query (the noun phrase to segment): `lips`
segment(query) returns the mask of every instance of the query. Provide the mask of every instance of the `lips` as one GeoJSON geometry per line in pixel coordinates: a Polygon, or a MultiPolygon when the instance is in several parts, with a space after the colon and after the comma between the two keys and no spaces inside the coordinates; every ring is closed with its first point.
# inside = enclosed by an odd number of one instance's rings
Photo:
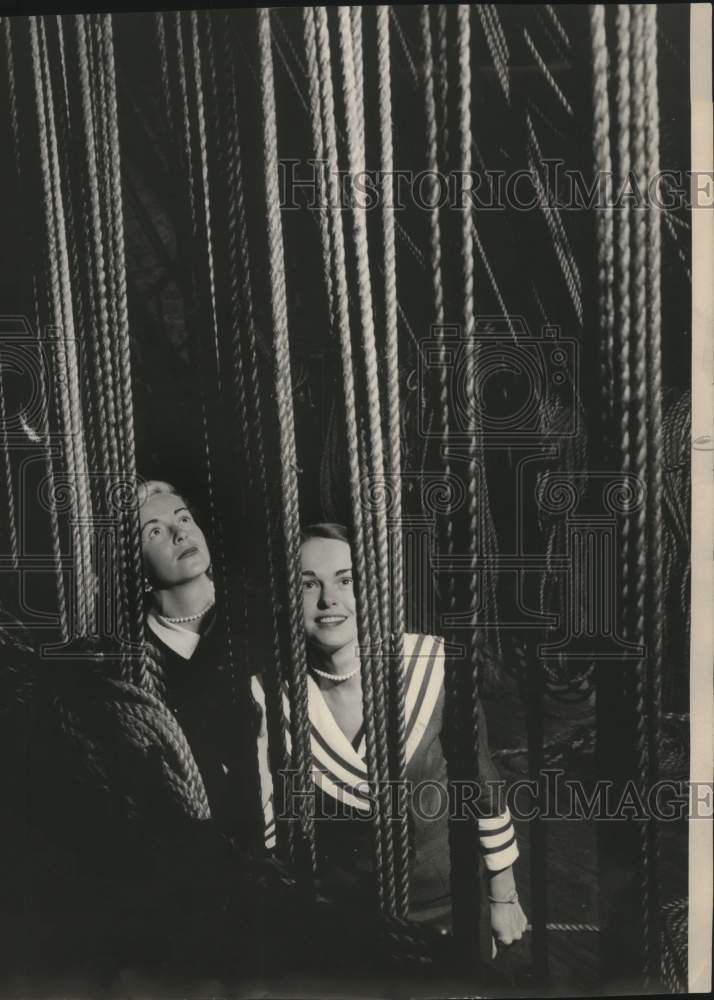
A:
{"type": "Polygon", "coordinates": [[[180,560],[188,556],[196,554],[200,551],[197,546],[193,545],[185,549],[178,558],[180,560]]]}
{"type": "Polygon", "coordinates": [[[315,620],[318,625],[322,627],[336,627],[347,621],[347,616],[341,615],[324,615],[322,616],[318,616],[315,620]]]}

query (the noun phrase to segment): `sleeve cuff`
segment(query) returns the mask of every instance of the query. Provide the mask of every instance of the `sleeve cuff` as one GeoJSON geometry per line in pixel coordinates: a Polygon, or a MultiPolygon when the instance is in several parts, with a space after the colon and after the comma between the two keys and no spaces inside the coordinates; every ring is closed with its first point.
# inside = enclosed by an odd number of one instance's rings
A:
{"type": "Polygon", "coordinates": [[[499,871],[512,865],[519,855],[514,829],[509,811],[506,809],[504,813],[494,817],[478,819],[479,837],[481,851],[486,867],[489,871],[499,871]]]}

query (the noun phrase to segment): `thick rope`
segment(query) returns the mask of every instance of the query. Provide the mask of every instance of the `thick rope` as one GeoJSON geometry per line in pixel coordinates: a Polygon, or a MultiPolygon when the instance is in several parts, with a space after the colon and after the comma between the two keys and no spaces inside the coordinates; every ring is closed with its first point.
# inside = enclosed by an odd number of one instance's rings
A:
{"type": "MultiPolygon", "coordinates": [[[[76,328],[83,333],[85,370],[99,369],[99,364],[94,337],[86,336],[85,331],[96,329],[96,304],[92,277],[96,270],[89,233],[88,210],[84,169],[73,169],[73,164],[80,163],[84,166],[85,151],[79,143],[81,129],[77,129],[72,112],[78,83],[76,75],[72,76],[73,85],[70,92],[70,80],[66,71],[65,33],[62,18],[58,16],[55,21],[59,59],[54,58],[55,73],[59,61],[61,78],[57,88],[61,93],[60,118],[61,141],[65,151],[62,157],[63,179],[66,191],[66,218],[71,260],[72,285],[76,289],[75,308],[76,328]]],[[[93,508],[97,513],[101,512],[104,499],[103,458],[107,453],[101,446],[101,423],[98,380],[91,380],[83,386],[84,420],[86,448],[93,508]]],[[[98,571],[97,596],[100,600],[100,575],[98,571]]],[[[70,44],[76,33],[68,32],[70,44]]]]}
{"type": "Polygon", "coordinates": [[[608,54],[605,24],[605,7],[601,3],[590,7],[591,40],[593,56],[593,115],[594,119],[593,144],[596,177],[598,184],[603,184],[606,204],[596,212],[598,261],[598,312],[600,320],[601,358],[600,377],[603,413],[606,427],[612,424],[611,386],[613,381],[614,351],[614,224],[612,204],[612,160],[610,142],[610,118],[608,88],[608,54]]]}
{"type": "MultiPolygon", "coordinates": [[[[357,616],[358,638],[361,654],[361,672],[366,751],[369,775],[378,780],[374,711],[374,699],[370,656],[365,652],[371,645],[369,621],[366,564],[359,454],[358,425],[356,407],[344,239],[339,198],[337,142],[331,56],[327,13],[324,8],[308,8],[304,16],[312,15],[316,23],[318,59],[327,161],[328,200],[334,258],[335,295],[337,327],[340,340],[346,423],[347,452],[353,519],[353,550],[357,587],[357,616]]],[[[385,895],[383,867],[383,839],[381,819],[381,801],[377,799],[378,806],[372,821],[372,844],[379,902],[383,911],[388,905],[385,895]]]]}
{"type": "Polygon", "coordinates": [[[72,376],[71,365],[76,359],[65,345],[65,337],[70,343],[73,336],[71,292],[69,286],[69,267],[62,239],[64,228],[58,170],[56,138],[52,116],[51,94],[49,90],[43,20],[30,18],[30,38],[39,132],[40,155],[45,203],[45,219],[48,244],[46,258],[49,275],[49,291],[52,317],[55,325],[61,327],[55,353],[58,383],[57,387],[65,441],[65,459],[70,482],[75,488],[70,491],[75,545],[74,612],[71,616],[71,624],[76,634],[86,634],[87,622],[86,605],[86,590],[80,586],[87,565],[83,543],[83,534],[79,525],[81,514],[86,509],[80,505],[80,491],[83,485],[86,499],[86,476],[82,484],[75,438],[78,429],[76,415],[72,413],[73,398],[77,388],[72,376]]]}
{"type": "Polygon", "coordinates": [[[376,11],[379,78],[379,99],[382,185],[382,214],[385,252],[384,257],[388,430],[388,470],[390,475],[391,493],[390,515],[393,527],[390,532],[391,587],[390,650],[389,668],[391,680],[394,766],[391,778],[398,782],[399,818],[395,862],[397,901],[397,915],[406,919],[409,900],[409,836],[407,816],[405,701],[405,684],[403,654],[404,619],[401,485],[400,412],[396,267],[392,173],[394,166],[392,118],[389,13],[386,7],[378,7],[376,11]]]}
{"type": "MultiPolygon", "coordinates": [[[[647,420],[650,467],[647,496],[650,503],[648,519],[651,532],[650,567],[652,574],[651,605],[649,612],[650,626],[654,631],[651,673],[650,707],[652,720],[651,742],[655,751],[660,742],[661,728],[663,660],[663,607],[664,597],[662,576],[663,524],[662,520],[664,445],[662,399],[661,290],[661,216],[657,203],[648,204],[647,229],[647,276],[648,332],[647,369],[649,411],[647,420]]],[[[657,8],[653,5],[644,5],[645,60],[646,140],[646,158],[648,178],[648,190],[659,172],[659,113],[657,67],[657,8]]],[[[651,781],[657,778],[656,753],[653,757],[654,773],[650,774],[651,781]]]]}
{"type": "MultiPolygon", "coordinates": [[[[230,295],[232,304],[232,360],[241,432],[248,456],[251,495],[256,474],[265,518],[265,552],[270,608],[270,635],[272,647],[272,667],[263,671],[269,740],[269,757],[275,795],[275,813],[278,817],[285,809],[281,799],[282,783],[278,774],[289,769],[289,758],[286,741],[282,695],[284,674],[278,611],[279,600],[272,529],[269,513],[271,504],[268,484],[263,433],[263,422],[252,291],[239,124],[236,74],[228,18],[225,14],[226,19],[223,26],[224,58],[227,69],[229,90],[227,136],[228,238],[230,295]],[[247,377],[242,356],[244,344],[247,350],[247,377]]],[[[279,823],[277,829],[279,850],[286,857],[293,852],[292,826],[279,823]],[[287,843],[282,839],[287,831],[287,843]]]]}
{"type": "MultiPolygon", "coordinates": [[[[91,99],[100,201],[100,212],[99,225],[104,245],[104,255],[107,304],[109,316],[108,338],[111,357],[112,373],[106,384],[106,391],[112,394],[114,408],[117,415],[116,429],[119,466],[111,470],[112,474],[124,475],[125,440],[119,353],[116,332],[120,325],[118,291],[119,281],[113,245],[114,241],[113,198],[111,192],[111,172],[108,122],[110,114],[107,94],[104,47],[99,16],[87,16],[86,33],[91,85],[90,95],[91,99]]],[[[122,551],[122,579],[126,578],[128,565],[126,552],[122,551]]],[[[127,601],[127,616],[131,625],[131,611],[127,601]]],[[[129,536],[121,540],[125,549],[129,536]]]]}
{"type": "MultiPolygon", "coordinates": [[[[273,325],[274,329],[275,375],[281,450],[283,457],[281,477],[284,504],[283,527],[288,579],[289,609],[291,647],[291,671],[290,684],[292,697],[293,753],[299,778],[305,791],[311,790],[310,727],[308,713],[307,664],[302,616],[302,592],[300,566],[299,503],[288,328],[287,297],[285,282],[284,255],[278,176],[279,167],[275,100],[269,10],[261,9],[257,12],[261,78],[261,101],[263,116],[263,140],[273,325]]],[[[311,869],[315,867],[314,821],[305,804],[308,800],[304,797],[301,801],[301,827],[306,843],[311,869]]]]}
{"type": "Polygon", "coordinates": [[[357,117],[359,132],[359,139],[363,157],[360,167],[363,171],[365,167],[364,153],[365,149],[365,112],[364,89],[363,44],[362,10],[360,6],[350,6],[350,13],[355,79],[355,97],[357,109],[357,117]]]}
{"type": "MultiPolygon", "coordinates": [[[[619,343],[616,352],[617,359],[615,399],[621,405],[616,415],[620,423],[621,471],[626,477],[630,470],[630,429],[629,425],[630,391],[629,375],[630,361],[630,207],[628,199],[619,209],[617,241],[619,270],[618,281],[618,321],[619,343]]],[[[618,185],[621,190],[627,180],[630,167],[629,133],[630,127],[630,8],[621,4],[617,9],[617,79],[618,185]]],[[[630,638],[630,625],[627,610],[630,606],[630,572],[631,544],[629,515],[621,518],[620,545],[622,564],[622,608],[626,611],[625,635],[630,638]]]]}
{"type": "MultiPolygon", "coordinates": [[[[396,913],[396,879],[392,830],[388,816],[388,787],[386,782],[390,775],[387,703],[387,677],[385,673],[390,647],[389,639],[390,591],[387,556],[385,493],[380,489],[384,479],[384,466],[375,460],[374,431],[374,408],[379,406],[378,383],[375,394],[370,385],[370,351],[366,359],[367,420],[361,422],[360,431],[362,483],[368,485],[371,503],[367,502],[364,513],[365,533],[365,548],[373,654],[371,658],[378,776],[382,805],[380,817],[383,827],[385,889],[390,913],[396,913]]],[[[357,171],[364,171],[366,162],[363,96],[364,89],[361,17],[356,21],[351,7],[351,34],[345,28],[340,37],[343,57],[343,88],[350,169],[353,178],[357,171]],[[354,72],[353,79],[349,84],[350,58],[354,72]],[[357,133],[350,130],[355,121],[357,125],[357,133]]],[[[358,246],[356,252],[358,275],[358,295],[362,317],[365,301],[372,319],[370,276],[365,230],[364,256],[358,246]],[[362,274],[367,275],[367,282],[363,285],[362,274]]],[[[381,417],[378,412],[378,451],[382,448],[381,417]]],[[[372,339],[374,351],[374,371],[376,375],[376,345],[372,339]]],[[[354,205],[352,222],[361,210],[354,205]]],[[[408,875],[402,874],[402,887],[408,893],[404,881],[408,875]]],[[[365,340],[365,328],[363,323],[363,344],[365,340]]]]}
{"type": "MultiPolygon", "coordinates": [[[[431,179],[429,193],[432,203],[429,213],[430,260],[434,302],[433,321],[437,327],[444,323],[444,299],[442,269],[441,236],[438,202],[438,183],[436,179],[439,170],[438,153],[438,135],[436,105],[434,91],[434,67],[430,21],[430,5],[424,3],[421,7],[420,20],[422,31],[424,66],[424,93],[427,148],[427,171],[431,179]]],[[[442,364],[439,371],[443,370],[442,364]]]]}
{"type": "MultiPolygon", "coordinates": [[[[214,467],[213,435],[220,433],[214,407],[214,392],[219,402],[224,396],[221,373],[220,339],[217,298],[215,252],[212,231],[211,190],[209,178],[205,105],[203,93],[201,49],[198,30],[198,15],[193,11],[190,16],[190,33],[193,69],[192,79],[198,149],[196,157],[197,168],[193,178],[197,186],[194,199],[196,227],[202,223],[206,247],[206,269],[205,274],[210,312],[210,338],[201,354],[200,363],[202,391],[202,425],[204,445],[204,455],[208,487],[209,513],[216,545],[216,564],[223,594],[221,612],[225,625],[228,660],[232,678],[236,677],[236,662],[233,647],[232,608],[229,590],[229,579],[224,540],[223,524],[216,497],[216,473],[214,467]],[[207,365],[215,379],[215,389],[208,379],[207,365]]],[[[193,129],[188,119],[185,123],[186,134],[191,136],[193,129]]]]}
{"type": "MultiPolygon", "coordinates": [[[[118,314],[118,326],[116,333],[120,369],[119,378],[124,443],[123,474],[132,489],[137,482],[130,346],[123,221],[120,150],[117,107],[116,76],[111,16],[101,15],[101,25],[105,62],[111,179],[110,183],[113,231],[112,255],[115,273],[118,314]]],[[[127,588],[130,613],[130,642],[139,649],[135,672],[140,684],[144,676],[143,652],[144,618],[142,594],[143,564],[138,512],[133,504],[125,515],[123,529],[127,544],[128,567],[125,582],[127,588]]]]}
{"type": "MultiPolygon", "coordinates": [[[[647,409],[646,416],[648,464],[647,474],[648,580],[646,615],[650,651],[648,669],[649,774],[647,782],[650,786],[659,779],[659,752],[662,742],[662,694],[664,639],[663,516],[663,464],[664,460],[662,386],[661,319],[661,228],[660,211],[655,200],[650,198],[646,218],[646,279],[647,323],[646,346],[647,409]]],[[[645,161],[648,192],[659,172],[659,114],[657,64],[657,8],[653,5],[642,5],[643,57],[645,110],[645,161]]],[[[660,930],[659,872],[660,866],[660,835],[656,819],[648,823],[651,894],[651,940],[650,975],[656,975],[659,966],[660,930]]]]}
{"type": "MultiPolygon", "coordinates": [[[[465,355],[473,393],[468,418],[469,452],[467,479],[468,540],[470,561],[469,592],[470,605],[475,608],[477,600],[478,560],[477,556],[479,541],[483,536],[479,506],[479,490],[483,491],[483,460],[480,452],[479,420],[477,413],[476,381],[478,369],[478,354],[474,336],[474,265],[472,217],[469,196],[472,184],[471,177],[471,34],[470,11],[468,5],[458,5],[457,21],[459,31],[458,50],[460,86],[459,95],[459,126],[461,171],[464,178],[462,213],[462,237],[463,323],[466,348],[465,355]]],[[[473,686],[470,692],[472,700],[470,707],[473,719],[473,751],[474,763],[478,758],[478,724],[476,706],[478,683],[478,654],[475,639],[470,642],[471,667],[473,672],[473,686]]]]}
{"type": "MultiPolygon", "coordinates": [[[[112,340],[113,284],[111,257],[113,252],[109,239],[105,242],[102,223],[105,200],[102,196],[100,179],[109,157],[105,155],[104,164],[100,164],[101,138],[97,133],[93,82],[97,76],[97,69],[91,64],[89,42],[84,21],[77,18],[76,28],[80,77],[80,97],[87,171],[88,193],[85,218],[85,238],[90,246],[94,265],[93,273],[96,332],[95,347],[95,360],[97,364],[98,403],[100,450],[107,470],[114,474],[124,475],[120,425],[122,419],[117,394],[117,377],[114,345],[112,340]]],[[[121,636],[132,637],[131,620],[128,593],[120,586],[118,606],[118,626],[121,636]]],[[[118,550],[120,578],[127,581],[130,572],[126,552],[127,538],[119,538],[118,550]]]]}
{"type": "Polygon", "coordinates": [[[55,319],[61,317],[60,335],[56,344],[65,439],[64,448],[72,494],[72,527],[74,546],[74,606],[76,613],[76,635],[87,635],[91,630],[88,607],[92,576],[90,541],[88,535],[91,518],[91,506],[88,493],[88,479],[81,425],[81,403],[80,399],[70,270],[64,210],[64,201],[61,183],[53,91],[51,82],[44,18],[38,21],[38,39],[44,94],[47,135],[49,142],[48,158],[50,171],[50,187],[54,218],[54,246],[58,256],[59,300],[55,319]]]}
{"type": "Polygon", "coordinates": [[[440,3],[436,8],[436,40],[437,44],[436,67],[436,89],[438,93],[437,107],[441,118],[439,125],[439,158],[443,168],[446,169],[449,161],[449,147],[448,114],[449,105],[448,98],[449,83],[448,78],[448,40],[447,36],[448,14],[448,6],[440,3]]]}
{"type": "MultiPolygon", "coordinates": [[[[642,207],[634,212],[632,270],[631,279],[634,290],[633,297],[631,391],[633,405],[631,409],[633,458],[634,469],[646,477],[649,469],[648,435],[647,334],[647,215],[642,207]]],[[[649,504],[641,503],[636,513],[633,543],[635,558],[634,639],[645,648],[645,653],[636,666],[635,688],[638,779],[643,790],[647,787],[650,769],[648,720],[649,656],[646,613],[649,553],[647,523],[647,509],[649,504]]],[[[630,100],[632,129],[631,134],[632,167],[639,186],[646,180],[646,119],[644,65],[644,25],[642,5],[634,5],[631,14],[631,41],[632,51],[630,100]]],[[[643,936],[643,970],[647,985],[653,962],[651,933],[657,905],[654,894],[656,890],[651,869],[653,859],[650,848],[650,823],[640,827],[642,859],[641,912],[643,936]]],[[[647,477],[646,488],[650,485],[647,477]]]]}
{"type": "MultiPolygon", "coordinates": [[[[376,491],[372,496],[375,524],[376,576],[368,570],[369,608],[374,608],[376,600],[379,611],[379,630],[372,629],[372,648],[370,654],[373,672],[377,750],[382,777],[386,777],[387,739],[384,700],[384,670],[383,666],[384,638],[388,630],[389,585],[387,528],[384,496],[378,494],[384,479],[384,465],[378,376],[365,210],[360,204],[354,204],[352,214],[359,303],[366,380],[369,480],[376,491]]],[[[360,130],[350,11],[343,7],[337,11],[342,65],[343,98],[345,107],[349,170],[353,179],[360,171],[365,160],[360,130]]],[[[395,912],[394,860],[391,830],[383,830],[385,883],[388,912],[395,912]]]]}
{"type": "Polygon", "coordinates": [[[7,433],[7,412],[4,387],[3,367],[0,360],[0,450],[2,448],[5,478],[6,498],[6,506],[8,517],[8,537],[12,570],[19,570],[19,552],[15,506],[14,477],[7,433]]]}
{"type": "Polygon", "coordinates": [[[308,8],[303,8],[303,29],[306,53],[310,116],[313,144],[316,163],[317,191],[323,270],[328,306],[330,330],[334,332],[335,316],[335,308],[332,273],[331,268],[332,252],[326,196],[325,157],[323,130],[323,111],[321,106],[319,68],[317,57],[316,41],[314,19],[308,8]]]}

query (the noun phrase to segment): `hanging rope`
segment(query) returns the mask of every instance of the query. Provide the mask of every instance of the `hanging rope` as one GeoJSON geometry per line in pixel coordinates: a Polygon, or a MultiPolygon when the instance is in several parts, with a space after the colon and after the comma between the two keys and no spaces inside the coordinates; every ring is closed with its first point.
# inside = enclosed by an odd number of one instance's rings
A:
{"type": "MultiPolygon", "coordinates": [[[[648,538],[648,583],[645,612],[649,650],[647,700],[649,755],[648,787],[660,778],[659,753],[662,742],[662,700],[664,604],[663,557],[663,476],[664,453],[663,430],[661,329],[661,235],[660,212],[656,199],[648,196],[646,219],[646,297],[647,308],[646,353],[646,403],[647,461],[646,527],[648,538]]],[[[643,53],[645,145],[644,154],[646,190],[651,192],[659,172],[659,115],[657,65],[657,9],[650,5],[642,5],[640,10],[643,53]]],[[[650,865],[649,872],[652,920],[650,931],[650,975],[655,976],[659,973],[661,943],[659,873],[660,865],[660,839],[658,822],[652,818],[647,826],[650,865]]]]}
{"type": "MultiPolygon", "coordinates": [[[[375,572],[370,572],[370,563],[373,558],[371,545],[367,548],[368,596],[371,610],[378,608],[378,618],[372,618],[370,659],[373,675],[376,743],[379,766],[379,793],[386,803],[388,771],[384,669],[385,640],[389,630],[389,587],[388,544],[384,495],[380,485],[384,483],[384,465],[379,390],[365,211],[362,205],[355,203],[352,211],[353,231],[366,386],[368,442],[366,471],[372,490],[374,529],[375,572]]],[[[338,16],[349,169],[352,179],[359,174],[365,161],[359,126],[359,113],[349,8],[338,8],[338,16]]],[[[395,913],[395,896],[394,853],[391,832],[383,816],[383,828],[386,898],[388,912],[395,913]]]]}
{"type": "MultiPolygon", "coordinates": [[[[616,423],[611,439],[619,445],[619,465],[624,478],[634,472],[645,479],[646,491],[638,506],[619,520],[624,637],[640,646],[644,654],[634,665],[634,678],[626,678],[624,696],[631,699],[635,725],[633,765],[641,793],[659,777],[658,752],[661,742],[661,681],[664,555],[662,542],[663,460],[660,309],[661,244],[659,211],[653,204],[632,206],[659,170],[656,14],[639,6],[616,8],[617,63],[617,150],[619,206],[615,249],[611,211],[598,212],[598,300],[603,347],[602,375],[616,358],[613,401],[602,408],[616,423]],[[614,321],[614,283],[617,281],[617,325],[614,321]]],[[[641,923],[641,958],[645,984],[659,974],[659,931],[658,830],[654,819],[638,826],[640,880],[637,897],[641,923]]],[[[593,88],[595,164],[601,179],[610,166],[607,49],[604,8],[591,7],[591,35],[594,59],[593,88]]]]}
{"type": "MultiPolygon", "coordinates": [[[[617,370],[614,397],[621,404],[615,416],[620,422],[621,470],[626,477],[630,470],[630,432],[629,423],[630,389],[629,379],[630,355],[630,204],[628,199],[620,209],[617,241],[619,270],[618,291],[618,318],[619,342],[616,352],[619,362],[617,370]]],[[[623,5],[617,7],[617,96],[618,156],[618,186],[620,191],[627,182],[630,166],[629,136],[630,122],[630,9],[623,5]]],[[[631,546],[628,516],[621,519],[620,540],[620,549],[622,560],[622,608],[627,609],[630,605],[630,574],[631,546]]]]}
{"type": "MultiPolygon", "coordinates": [[[[478,570],[477,557],[479,542],[484,536],[482,529],[483,521],[480,510],[479,493],[484,488],[483,463],[480,447],[477,382],[478,354],[474,333],[474,263],[471,207],[468,200],[471,187],[471,56],[470,11],[468,5],[459,5],[457,20],[459,31],[458,49],[460,80],[460,94],[459,99],[461,168],[465,183],[462,195],[463,323],[465,343],[466,368],[471,385],[472,398],[468,413],[469,454],[467,480],[468,539],[470,560],[469,591],[470,607],[476,608],[479,597],[477,592],[478,570]]],[[[474,638],[470,645],[472,680],[473,752],[474,762],[478,756],[478,724],[476,706],[478,687],[478,649],[474,638]]]]}
{"type": "MultiPolygon", "coordinates": [[[[133,490],[137,481],[135,457],[135,441],[131,365],[124,243],[120,148],[117,109],[116,78],[111,16],[105,14],[99,18],[98,27],[103,48],[102,53],[105,71],[107,124],[108,128],[109,182],[112,225],[112,258],[117,310],[117,327],[114,334],[119,363],[118,383],[121,405],[121,420],[123,449],[122,470],[127,483],[133,490]]],[[[126,579],[129,603],[129,639],[136,649],[135,676],[140,686],[145,673],[143,662],[144,613],[141,583],[143,576],[143,565],[138,512],[133,504],[124,513],[122,533],[127,552],[126,559],[126,579]]]]}
{"type": "MultiPolygon", "coordinates": [[[[446,41],[446,8],[443,4],[437,9],[439,54],[438,80],[443,121],[440,133],[442,142],[439,150],[438,144],[436,103],[434,97],[432,42],[430,22],[430,5],[421,6],[422,41],[424,53],[425,113],[427,132],[427,171],[434,178],[439,172],[439,151],[445,164],[448,145],[447,123],[448,69],[448,51],[446,41]]],[[[434,205],[430,212],[430,241],[435,333],[438,346],[438,405],[441,437],[440,442],[445,482],[451,483],[450,435],[450,384],[446,342],[443,329],[444,317],[444,296],[442,266],[442,241],[438,207],[434,205]]],[[[449,561],[454,557],[454,526],[449,503],[443,521],[441,547],[449,561]]],[[[454,611],[456,600],[454,574],[449,575],[447,606],[450,611],[454,611]]]]}
{"type": "MultiPolygon", "coordinates": [[[[311,789],[310,760],[310,731],[308,714],[307,669],[304,633],[301,615],[302,593],[300,566],[299,506],[291,379],[283,245],[278,178],[279,165],[269,11],[261,8],[258,12],[258,34],[260,57],[266,197],[275,354],[275,377],[282,456],[283,526],[288,582],[291,647],[291,718],[294,726],[293,755],[300,782],[305,792],[311,789]]],[[[306,805],[307,797],[302,797],[301,801],[301,829],[306,845],[311,871],[315,865],[314,823],[306,805]]]]}
{"type": "Polygon", "coordinates": [[[605,9],[603,5],[591,5],[590,21],[593,56],[593,148],[597,183],[603,185],[606,204],[596,212],[598,259],[598,312],[600,319],[601,353],[601,367],[600,374],[603,412],[606,416],[605,425],[609,427],[612,417],[610,388],[614,375],[614,225],[612,203],[612,160],[610,142],[610,118],[608,88],[608,65],[609,61],[605,28],[605,9]]]}
{"type": "MultiPolygon", "coordinates": [[[[634,213],[632,269],[633,296],[631,392],[633,406],[631,411],[632,429],[631,436],[633,468],[643,471],[650,486],[648,474],[650,463],[647,422],[649,407],[647,377],[648,330],[647,299],[647,213],[640,206],[634,213]]],[[[650,686],[646,617],[649,553],[647,522],[648,502],[639,505],[636,515],[633,545],[636,554],[634,620],[634,638],[644,649],[644,655],[636,665],[637,762],[639,783],[642,790],[646,790],[650,773],[650,748],[647,699],[650,686]]],[[[646,156],[646,120],[644,66],[644,21],[641,5],[634,5],[631,19],[631,143],[632,167],[639,189],[643,191],[647,173],[646,156]]],[[[643,935],[643,968],[646,986],[653,970],[652,939],[655,935],[656,887],[652,869],[654,863],[651,840],[651,823],[641,825],[640,832],[642,859],[641,912],[643,935]]]]}
{"type": "Polygon", "coordinates": [[[11,459],[7,432],[8,424],[4,385],[4,369],[0,358],[0,447],[3,453],[6,493],[6,506],[8,517],[8,537],[10,552],[10,563],[13,570],[17,570],[19,566],[18,556],[19,552],[15,508],[14,476],[11,459]]]}
{"type": "MultiPolygon", "coordinates": [[[[112,247],[102,223],[105,219],[106,185],[99,180],[109,167],[107,152],[102,158],[102,137],[98,134],[97,119],[98,113],[93,85],[102,71],[91,58],[90,43],[84,20],[76,21],[77,53],[80,71],[81,116],[87,172],[83,206],[84,239],[88,245],[92,276],[90,284],[93,318],[96,325],[96,338],[91,338],[93,359],[98,368],[96,380],[98,433],[97,459],[101,456],[102,464],[96,471],[107,476],[123,476],[122,434],[119,428],[122,421],[121,406],[117,394],[117,376],[112,328],[117,317],[111,302],[114,290],[111,272],[112,247]]],[[[127,595],[122,586],[116,598],[117,627],[120,635],[125,638],[132,635],[131,612],[127,595]]],[[[120,536],[117,541],[120,580],[125,580],[129,573],[123,518],[120,516],[120,536]]],[[[130,663],[125,676],[130,677],[134,670],[130,663]]],[[[105,586],[111,587],[109,580],[105,577],[105,586]]]]}
{"type": "Polygon", "coordinates": [[[403,649],[404,620],[401,479],[400,415],[396,263],[392,175],[394,168],[392,121],[389,9],[379,6],[376,10],[379,78],[379,98],[382,187],[382,215],[384,238],[384,260],[388,430],[388,456],[387,467],[392,488],[390,508],[391,528],[389,546],[391,569],[390,671],[392,710],[391,715],[394,764],[391,776],[398,784],[398,809],[399,821],[395,849],[395,868],[398,917],[407,918],[409,902],[409,842],[406,775],[405,688],[403,649]]]}
{"type": "MultiPolygon", "coordinates": [[[[226,170],[228,209],[228,248],[232,330],[232,351],[233,379],[236,390],[237,415],[246,452],[249,481],[249,495],[253,495],[256,473],[265,519],[265,550],[270,608],[270,632],[273,665],[264,671],[270,761],[275,799],[275,813],[277,817],[285,811],[280,774],[290,767],[285,735],[282,695],[284,677],[278,608],[278,586],[276,576],[274,545],[269,514],[270,504],[263,432],[263,420],[252,291],[238,114],[238,98],[228,17],[224,15],[222,30],[224,50],[223,55],[228,76],[228,115],[226,145],[226,170]],[[243,344],[247,347],[247,379],[242,358],[243,344]]],[[[294,847],[291,825],[287,824],[288,841],[282,842],[286,824],[277,825],[278,850],[285,857],[292,855],[294,847]]]]}
{"type": "Polygon", "coordinates": [[[55,359],[59,375],[57,384],[65,445],[64,454],[70,485],[71,518],[74,546],[74,577],[72,626],[75,634],[84,635],[88,632],[87,595],[91,578],[91,561],[86,534],[89,517],[86,462],[83,458],[80,436],[78,375],[74,339],[71,290],[66,244],[56,136],[43,19],[31,18],[29,23],[36,106],[40,141],[40,155],[45,203],[46,232],[48,243],[46,262],[49,274],[50,309],[53,325],[61,330],[55,346],[55,359]]]}
{"type": "MultiPolygon", "coordinates": [[[[664,453],[662,381],[661,306],[661,217],[659,207],[653,198],[649,201],[647,219],[647,279],[648,329],[647,371],[649,412],[647,416],[649,463],[647,498],[649,502],[648,521],[651,530],[650,567],[652,576],[651,605],[648,619],[655,633],[651,661],[650,707],[652,720],[651,744],[655,748],[660,745],[662,703],[664,594],[662,569],[663,563],[663,464],[664,453]]],[[[659,113],[657,67],[657,9],[651,5],[644,5],[645,90],[647,134],[646,140],[647,188],[650,192],[659,173],[659,113]]],[[[658,777],[655,758],[651,780],[658,777]]]]}
{"type": "Polygon", "coordinates": [[[303,27],[307,64],[307,73],[311,127],[317,174],[317,191],[323,270],[328,306],[330,330],[334,332],[335,318],[335,307],[331,267],[332,251],[326,198],[327,196],[324,160],[325,156],[320,91],[320,73],[317,56],[314,19],[304,12],[303,27]]]}
{"type": "MultiPolygon", "coordinates": [[[[339,198],[336,124],[328,23],[325,8],[306,8],[304,14],[306,35],[311,30],[306,20],[312,16],[317,38],[317,49],[327,162],[328,200],[333,252],[337,327],[340,338],[350,491],[353,517],[353,550],[357,588],[357,625],[360,650],[370,650],[372,637],[370,626],[360,468],[358,426],[356,406],[344,239],[339,198]]],[[[368,772],[372,781],[379,780],[375,725],[373,680],[370,656],[363,653],[361,657],[361,673],[368,772]]],[[[390,908],[384,872],[384,835],[379,796],[372,824],[372,842],[379,903],[382,910],[390,908]]]]}
{"type": "Polygon", "coordinates": [[[51,170],[51,190],[55,219],[55,238],[59,259],[61,333],[58,342],[62,378],[66,380],[63,409],[68,421],[65,425],[65,452],[72,456],[69,465],[71,487],[76,493],[76,505],[73,511],[73,536],[77,552],[75,564],[75,598],[78,620],[78,635],[90,634],[94,630],[89,607],[94,588],[89,534],[92,518],[88,484],[89,480],[81,416],[78,362],[76,350],[72,292],[63,196],[60,173],[58,140],[55,124],[55,105],[50,75],[45,23],[43,18],[39,23],[39,40],[45,96],[51,170]]]}

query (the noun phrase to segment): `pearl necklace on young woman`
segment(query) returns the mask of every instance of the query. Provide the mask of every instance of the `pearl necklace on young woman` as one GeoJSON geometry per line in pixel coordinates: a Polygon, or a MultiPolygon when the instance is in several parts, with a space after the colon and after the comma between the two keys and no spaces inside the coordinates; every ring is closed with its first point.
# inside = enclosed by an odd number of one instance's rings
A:
{"type": "Polygon", "coordinates": [[[351,671],[345,674],[336,674],[320,670],[313,666],[311,668],[314,673],[323,678],[331,681],[335,683],[340,683],[348,680],[357,675],[361,668],[359,665],[351,671]]]}
{"type": "Polygon", "coordinates": [[[213,597],[203,610],[195,614],[182,617],[170,617],[159,613],[158,617],[159,617],[164,621],[173,624],[182,624],[198,620],[214,607],[215,603],[215,598],[213,597]]]}

